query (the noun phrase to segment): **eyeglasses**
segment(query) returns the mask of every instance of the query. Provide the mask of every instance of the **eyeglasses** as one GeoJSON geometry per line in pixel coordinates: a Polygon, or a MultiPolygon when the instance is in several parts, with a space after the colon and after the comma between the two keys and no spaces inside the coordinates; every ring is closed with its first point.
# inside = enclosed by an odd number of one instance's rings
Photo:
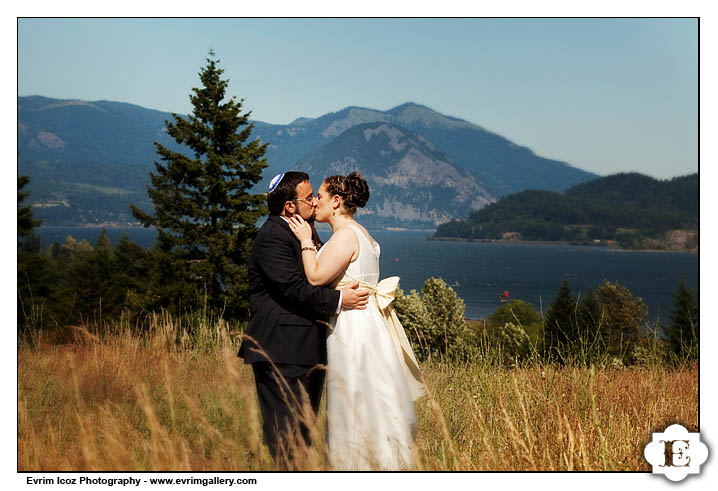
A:
{"type": "Polygon", "coordinates": [[[297,198],[290,200],[293,201],[302,201],[311,206],[313,205],[313,202],[315,198],[316,200],[316,196],[312,196],[308,198],[297,198]]]}

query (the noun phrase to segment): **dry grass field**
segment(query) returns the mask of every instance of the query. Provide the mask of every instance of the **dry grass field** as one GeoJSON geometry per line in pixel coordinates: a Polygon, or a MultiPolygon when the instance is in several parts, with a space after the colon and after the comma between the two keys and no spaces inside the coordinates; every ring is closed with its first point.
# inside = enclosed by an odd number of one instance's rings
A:
{"type": "MultiPolygon", "coordinates": [[[[37,338],[32,346],[22,344],[18,352],[18,471],[255,471],[276,469],[261,439],[261,427],[251,369],[236,357],[236,339],[230,340],[222,323],[207,323],[191,336],[171,318],[155,317],[149,335],[133,336],[129,327],[115,326],[112,333],[92,334],[78,328],[75,343],[54,345],[37,338]]],[[[669,424],[680,423],[690,431],[698,431],[698,373],[696,365],[681,369],[579,368],[536,365],[511,369],[485,364],[432,361],[422,364],[429,394],[416,403],[418,425],[416,470],[651,470],[643,456],[643,447],[650,441],[652,432],[664,430],[669,424]]],[[[314,428],[320,442],[290,466],[305,470],[327,470],[322,442],[325,415],[323,409],[314,428]]]]}

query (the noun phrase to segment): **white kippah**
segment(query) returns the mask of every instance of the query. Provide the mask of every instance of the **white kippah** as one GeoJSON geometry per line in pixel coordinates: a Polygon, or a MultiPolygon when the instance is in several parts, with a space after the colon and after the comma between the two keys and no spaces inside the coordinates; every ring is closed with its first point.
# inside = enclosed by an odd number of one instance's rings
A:
{"type": "Polygon", "coordinates": [[[281,181],[285,174],[286,173],[281,173],[277,175],[270,181],[269,189],[269,193],[273,192],[281,181]]]}

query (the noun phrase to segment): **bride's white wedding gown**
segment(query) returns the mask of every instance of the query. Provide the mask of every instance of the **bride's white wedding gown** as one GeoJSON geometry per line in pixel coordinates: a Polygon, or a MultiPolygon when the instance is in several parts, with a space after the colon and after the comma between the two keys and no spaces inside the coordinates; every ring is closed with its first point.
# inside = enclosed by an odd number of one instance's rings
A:
{"type": "MultiPolygon", "coordinates": [[[[370,295],[369,304],[365,310],[344,310],[332,320],[327,340],[328,369],[327,374],[327,434],[329,461],[334,470],[397,470],[411,468],[416,422],[413,400],[405,373],[404,362],[400,359],[374,295],[370,295]]],[[[356,232],[360,246],[358,258],[348,266],[341,282],[359,280],[375,287],[379,279],[379,248],[357,227],[348,225],[356,232]]]]}

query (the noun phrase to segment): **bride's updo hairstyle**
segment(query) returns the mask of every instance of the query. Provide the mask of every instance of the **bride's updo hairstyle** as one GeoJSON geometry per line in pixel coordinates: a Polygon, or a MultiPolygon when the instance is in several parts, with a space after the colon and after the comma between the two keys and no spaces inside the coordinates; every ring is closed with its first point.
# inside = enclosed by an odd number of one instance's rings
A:
{"type": "Polygon", "coordinates": [[[337,175],[328,177],[324,180],[327,191],[330,195],[339,195],[343,200],[343,205],[347,212],[352,216],[355,212],[357,207],[362,208],[366,205],[370,196],[369,188],[367,182],[358,172],[355,171],[346,176],[337,175]]]}

